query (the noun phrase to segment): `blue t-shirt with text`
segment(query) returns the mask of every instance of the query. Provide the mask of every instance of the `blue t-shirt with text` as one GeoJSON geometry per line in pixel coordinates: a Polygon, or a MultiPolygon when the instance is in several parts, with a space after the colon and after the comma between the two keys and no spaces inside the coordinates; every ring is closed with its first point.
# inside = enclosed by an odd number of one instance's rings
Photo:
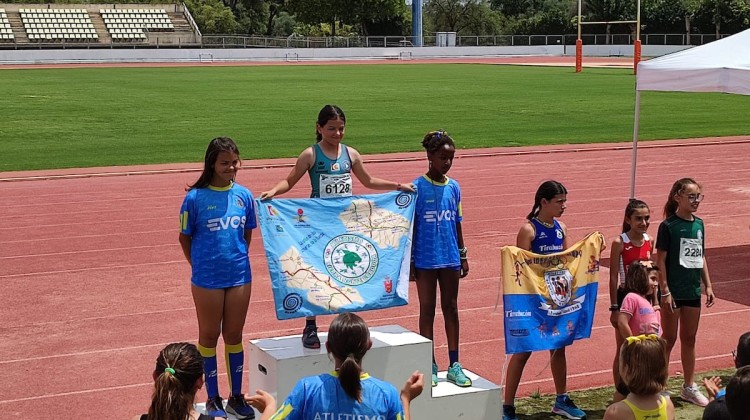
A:
{"type": "Polygon", "coordinates": [[[215,289],[233,287],[251,282],[251,270],[248,255],[248,245],[244,236],[246,230],[254,229],[257,225],[252,194],[248,189],[238,184],[234,183],[225,188],[212,187],[192,189],[187,194],[180,209],[180,232],[191,237],[191,249],[192,283],[200,287],[215,289]]]}
{"type": "Polygon", "coordinates": [[[416,269],[460,268],[460,260],[457,237],[457,223],[462,221],[461,192],[459,185],[455,180],[449,178],[443,183],[434,181],[423,175],[414,181],[417,191],[417,199],[415,212],[412,255],[416,269]]]}
{"type": "Polygon", "coordinates": [[[362,388],[361,403],[349,397],[341,386],[335,371],[301,379],[284,402],[270,420],[314,420],[327,419],[331,420],[356,419],[383,420],[402,420],[404,415],[399,393],[393,385],[363,373],[360,378],[362,388]]]}

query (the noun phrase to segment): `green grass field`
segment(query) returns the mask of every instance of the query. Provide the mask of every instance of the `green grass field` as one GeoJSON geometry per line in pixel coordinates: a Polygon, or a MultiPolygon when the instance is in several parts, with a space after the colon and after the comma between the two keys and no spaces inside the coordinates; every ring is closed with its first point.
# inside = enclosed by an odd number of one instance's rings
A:
{"type": "MultiPolygon", "coordinates": [[[[416,64],[412,65],[369,65],[62,69],[0,70],[0,171],[195,161],[200,161],[208,140],[221,134],[237,139],[245,159],[295,156],[314,140],[314,123],[319,109],[326,103],[339,104],[349,118],[346,142],[364,153],[419,151],[421,136],[427,131],[442,127],[454,136],[460,148],[545,144],[629,141],[632,137],[634,98],[634,77],[629,70],[589,69],[578,75],[572,69],[489,65],[416,64]]],[[[645,92],[642,96],[641,139],[655,139],[750,134],[747,122],[750,98],[737,95],[645,92]]]]}

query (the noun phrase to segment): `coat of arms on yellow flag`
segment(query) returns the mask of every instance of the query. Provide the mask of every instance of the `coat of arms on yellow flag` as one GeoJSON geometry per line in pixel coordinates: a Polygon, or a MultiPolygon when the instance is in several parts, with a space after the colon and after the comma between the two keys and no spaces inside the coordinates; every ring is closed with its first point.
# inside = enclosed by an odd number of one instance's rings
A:
{"type": "Polygon", "coordinates": [[[598,278],[601,252],[605,244],[603,235],[599,232],[593,232],[568,249],[558,253],[541,255],[513,246],[502,247],[502,275],[504,330],[507,354],[554,349],[569,345],[575,340],[589,337],[593,323],[598,286],[598,278]]]}

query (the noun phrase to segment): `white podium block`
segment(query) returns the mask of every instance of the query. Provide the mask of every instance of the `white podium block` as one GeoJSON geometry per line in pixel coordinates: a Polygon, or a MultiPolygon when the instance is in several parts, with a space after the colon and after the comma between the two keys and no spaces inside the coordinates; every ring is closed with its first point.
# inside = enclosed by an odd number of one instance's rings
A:
{"type": "MultiPolygon", "coordinates": [[[[363,360],[363,370],[373,376],[390,383],[400,390],[408,377],[416,369],[425,374],[425,387],[423,393],[411,403],[411,415],[416,419],[496,419],[501,417],[501,402],[500,387],[465,370],[473,382],[473,387],[463,388],[445,382],[445,372],[441,373],[442,379],[437,387],[430,388],[430,377],[432,362],[432,342],[420,335],[396,325],[370,328],[370,333],[373,344],[363,360]]],[[[257,388],[263,389],[275,396],[280,405],[289,394],[299,379],[332,371],[334,366],[325,349],[326,333],[320,333],[321,348],[316,350],[306,349],[302,346],[300,335],[255,340],[251,340],[248,348],[249,394],[253,394],[257,388]]]]}
{"type": "MultiPolygon", "coordinates": [[[[462,388],[446,381],[446,371],[438,372],[438,385],[432,389],[432,394],[426,413],[412,411],[413,418],[488,420],[496,420],[502,418],[502,398],[501,387],[464,368],[464,372],[472,381],[472,387],[462,388]]],[[[429,381],[426,386],[430,385],[429,381]]]]}
{"type": "MultiPolygon", "coordinates": [[[[300,335],[254,340],[249,341],[249,392],[253,392],[258,388],[264,389],[275,396],[280,403],[287,397],[299,379],[306,376],[312,376],[332,371],[334,366],[325,349],[326,333],[320,333],[321,348],[314,350],[302,347],[300,335]]],[[[373,344],[363,359],[363,370],[373,376],[393,384],[400,390],[409,375],[415,370],[429,372],[431,367],[432,341],[399,326],[371,327],[370,333],[373,344]]]]}

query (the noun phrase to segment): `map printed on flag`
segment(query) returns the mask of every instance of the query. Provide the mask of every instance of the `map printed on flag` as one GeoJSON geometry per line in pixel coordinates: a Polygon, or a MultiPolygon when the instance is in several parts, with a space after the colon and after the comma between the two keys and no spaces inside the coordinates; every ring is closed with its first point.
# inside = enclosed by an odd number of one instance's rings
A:
{"type": "Polygon", "coordinates": [[[281,319],[354,311],[362,311],[408,304],[408,288],[415,195],[410,193],[393,192],[384,194],[320,199],[291,199],[255,200],[269,268],[277,317],[281,319]]]}

